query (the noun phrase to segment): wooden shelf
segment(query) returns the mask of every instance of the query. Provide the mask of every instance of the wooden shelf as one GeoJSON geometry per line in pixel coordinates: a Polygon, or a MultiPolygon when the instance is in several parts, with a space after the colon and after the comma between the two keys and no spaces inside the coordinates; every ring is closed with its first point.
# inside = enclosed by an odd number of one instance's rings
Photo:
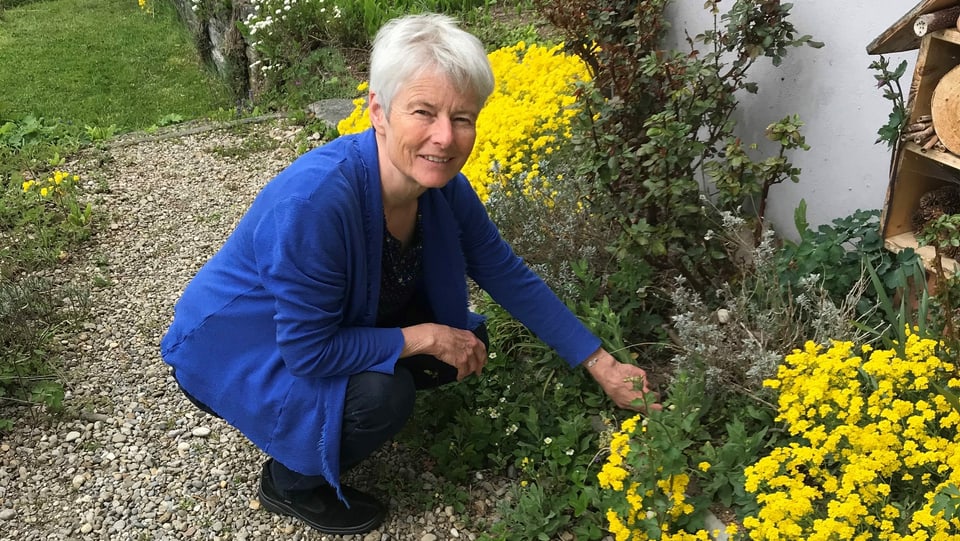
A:
{"type": "MultiPolygon", "coordinates": [[[[910,142],[903,145],[904,151],[909,152],[947,167],[945,168],[939,168],[939,172],[931,170],[928,172],[928,176],[933,176],[942,180],[947,180],[953,182],[960,183],[960,157],[948,151],[942,151],[934,149],[924,151],[921,146],[915,143],[910,142]]],[[[960,31],[957,36],[960,37],[960,31]]]]}
{"type": "MultiPolygon", "coordinates": [[[[913,232],[910,232],[886,238],[884,243],[886,248],[891,251],[896,253],[908,248],[912,248],[919,255],[927,269],[931,271],[935,271],[934,257],[935,253],[933,247],[929,246],[920,247],[913,232]]],[[[960,268],[960,263],[951,258],[943,258],[942,260],[945,273],[956,273],[960,268]]]]}

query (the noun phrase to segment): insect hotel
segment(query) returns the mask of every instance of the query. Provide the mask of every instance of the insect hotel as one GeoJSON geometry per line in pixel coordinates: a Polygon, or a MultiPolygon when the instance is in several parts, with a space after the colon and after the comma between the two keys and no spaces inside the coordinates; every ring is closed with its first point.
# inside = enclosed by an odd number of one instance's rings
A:
{"type": "MultiPolygon", "coordinates": [[[[945,214],[960,214],[960,0],[923,0],[867,46],[867,53],[876,55],[913,50],[919,50],[906,104],[906,117],[892,163],[891,174],[881,219],[881,232],[888,250],[899,251],[908,248],[916,249],[929,268],[933,268],[935,251],[932,246],[918,247],[917,237],[924,231],[924,227],[945,214]]],[[[944,270],[950,273],[960,271],[960,249],[949,249],[941,252],[944,270]]]]}

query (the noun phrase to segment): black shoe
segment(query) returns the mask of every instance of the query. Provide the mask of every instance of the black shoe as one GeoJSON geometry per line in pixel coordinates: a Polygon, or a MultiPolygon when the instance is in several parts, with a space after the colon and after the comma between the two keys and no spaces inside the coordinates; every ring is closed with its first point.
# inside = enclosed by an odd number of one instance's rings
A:
{"type": "Polygon", "coordinates": [[[386,508],[373,497],[350,487],[342,486],[343,493],[350,505],[349,508],[338,499],[335,489],[329,486],[320,487],[312,490],[298,491],[291,497],[283,495],[274,487],[273,479],[270,469],[271,459],[264,463],[259,489],[259,498],[263,507],[272,512],[296,517],[320,532],[335,535],[361,534],[371,531],[381,524],[386,514],[386,508]]]}

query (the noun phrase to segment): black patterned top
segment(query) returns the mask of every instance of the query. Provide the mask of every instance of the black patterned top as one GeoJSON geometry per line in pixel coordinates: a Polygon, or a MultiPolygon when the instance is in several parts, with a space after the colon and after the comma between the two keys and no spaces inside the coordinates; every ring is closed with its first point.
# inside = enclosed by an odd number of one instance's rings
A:
{"type": "Polygon", "coordinates": [[[422,228],[420,212],[417,213],[413,238],[409,246],[404,250],[401,242],[390,234],[384,217],[384,232],[380,292],[378,310],[377,326],[384,327],[391,326],[403,314],[415,295],[418,281],[422,273],[422,228]]]}

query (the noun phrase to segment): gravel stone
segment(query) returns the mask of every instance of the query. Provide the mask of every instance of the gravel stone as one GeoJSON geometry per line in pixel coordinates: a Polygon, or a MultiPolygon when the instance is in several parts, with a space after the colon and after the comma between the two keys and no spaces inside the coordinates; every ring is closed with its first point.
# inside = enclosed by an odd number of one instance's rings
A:
{"type": "Polygon", "coordinates": [[[80,328],[57,337],[65,363],[61,368],[66,384],[65,412],[54,416],[43,411],[0,410],[0,417],[20,419],[0,444],[0,538],[21,541],[92,539],[129,540],[152,539],[426,541],[457,538],[474,540],[498,519],[494,503],[503,499],[508,481],[486,472],[480,480],[458,489],[469,495],[465,513],[458,514],[437,496],[448,482],[425,469],[430,460],[418,451],[397,443],[387,446],[348,474],[343,481],[391,502],[386,522],[368,535],[340,537],[321,534],[292,518],[263,511],[257,497],[259,474],[265,455],[229,425],[198,410],[183,396],[159,355],[159,342],[171,319],[175,302],[192,276],[220,246],[263,185],[295,158],[298,127],[281,119],[232,125],[180,126],[177,133],[126,136],[101,149],[89,149],[60,167],[79,175],[95,207],[109,219],[88,245],[69,255],[63,266],[42,275],[55,283],[90,290],[90,315],[80,328]]]}

